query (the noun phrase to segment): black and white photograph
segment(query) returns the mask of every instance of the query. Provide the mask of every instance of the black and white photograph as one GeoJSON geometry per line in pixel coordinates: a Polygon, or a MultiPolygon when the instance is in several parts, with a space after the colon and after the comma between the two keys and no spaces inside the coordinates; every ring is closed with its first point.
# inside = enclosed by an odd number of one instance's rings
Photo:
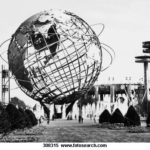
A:
{"type": "Polygon", "coordinates": [[[40,143],[42,148],[82,148],[97,148],[106,149],[112,143],[127,145],[131,143],[135,144],[140,143],[141,148],[150,142],[150,39],[150,0],[42,0],[1,0],[0,3],[0,144],[10,145],[8,143],[21,144],[40,143]]]}

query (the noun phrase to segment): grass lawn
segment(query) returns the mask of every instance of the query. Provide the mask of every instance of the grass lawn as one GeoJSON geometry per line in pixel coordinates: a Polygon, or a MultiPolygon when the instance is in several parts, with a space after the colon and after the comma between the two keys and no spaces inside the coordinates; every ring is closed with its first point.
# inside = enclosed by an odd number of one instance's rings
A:
{"type": "Polygon", "coordinates": [[[42,125],[31,128],[33,129],[27,130],[27,129],[23,131],[17,130],[12,132],[0,139],[1,142],[108,142],[150,142],[150,129],[142,128],[146,131],[143,133],[130,133],[128,132],[129,128],[115,129],[102,128],[99,124],[94,124],[92,120],[84,120],[84,124],[80,124],[75,120],[54,120],[56,121],[51,121],[49,125],[48,125],[44,122],[42,125]]]}

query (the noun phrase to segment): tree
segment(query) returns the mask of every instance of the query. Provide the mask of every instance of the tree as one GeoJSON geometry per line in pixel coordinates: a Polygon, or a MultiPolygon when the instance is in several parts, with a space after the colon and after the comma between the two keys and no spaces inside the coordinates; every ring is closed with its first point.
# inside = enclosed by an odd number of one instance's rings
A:
{"type": "Polygon", "coordinates": [[[0,103],[0,133],[5,133],[9,131],[11,127],[11,123],[10,123],[8,114],[3,105],[0,103]]]}
{"type": "Polygon", "coordinates": [[[16,97],[12,97],[14,98],[11,98],[11,102],[9,102],[15,106],[18,106],[19,108],[26,109],[26,105],[23,101],[16,97]]]}
{"type": "Polygon", "coordinates": [[[125,120],[124,117],[119,109],[117,108],[111,116],[110,121],[110,123],[124,123],[125,120]]]}
{"type": "Polygon", "coordinates": [[[8,114],[8,118],[11,124],[11,128],[12,130],[16,129],[20,129],[25,127],[22,125],[23,119],[20,112],[18,110],[13,104],[8,104],[6,108],[7,109],[5,109],[8,114]]]}
{"type": "Polygon", "coordinates": [[[101,114],[99,117],[99,123],[106,123],[104,122],[110,123],[111,115],[107,109],[105,109],[101,114]]]}
{"type": "Polygon", "coordinates": [[[34,114],[31,110],[27,109],[26,108],[25,112],[28,116],[29,117],[32,124],[32,126],[34,126],[38,124],[38,120],[36,118],[34,114]]]}
{"type": "Polygon", "coordinates": [[[125,116],[125,126],[140,126],[141,125],[140,121],[140,117],[133,106],[130,106],[128,109],[128,110],[125,116]]]}
{"type": "Polygon", "coordinates": [[[78,102],[78,105],[84,106],[84,105],[96,103],[97,101],[97,100],[93,95],[85,94],[85,96],[84,94],[78,102]]]}
{"type": "Polygon", "coordinates": [[[32,124],[29,117],[25,111],[21,108],[19,108],[18,111],[20,112],[22,119],[21,121],[22,127],[23,128],[27,127],[28,128],[32,127],[32,124]]]}

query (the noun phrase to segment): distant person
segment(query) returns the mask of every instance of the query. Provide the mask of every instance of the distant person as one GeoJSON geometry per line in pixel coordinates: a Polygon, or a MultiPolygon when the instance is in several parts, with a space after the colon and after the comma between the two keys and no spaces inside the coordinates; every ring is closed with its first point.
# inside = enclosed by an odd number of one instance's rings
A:
{"type": "Polygon", "coordinates": [[[75,116],[75,121],[77,118],[75,114],[75,116]]]}
{"type": "Polygon", "coordinates": [[[39,125],[42,123],[41,118],[42,120],[41,116],[38,120],[39,120],[39,125]]]}
{"type": "Polygon", "coordinates": [[[50,122],[50,118],[47,118],[47,124],[51,123],[50,122]]]}
{"type": "Polygon", "coordinates": [[[81,117],[81,123],[83,123],[83,117],[81,117]]]}
{"type": "Polygon", "coordinates": [[[93,119],[95,124],[96,122],[96,115],[95,114],[93,119]]]}
{"type": "Polygon", "coordinates": [[[92,114],[90,114],[90,120],[92,120],[92,114]]]}
{"type": "Polygon", "coordinates": [[[78,119],[79,123],[81,123],[81,118],[80,114],[78,119]]]}
{"type": "Polygon", "coordinates": [[[83,117],[81,116],[79,116],[79,123],[83,123],[83,117]]]}
{"type": "Polygon", "coordinates": [[[54,121],[55,117],[53,113],[52,118],[53,122],[54,121]]]}

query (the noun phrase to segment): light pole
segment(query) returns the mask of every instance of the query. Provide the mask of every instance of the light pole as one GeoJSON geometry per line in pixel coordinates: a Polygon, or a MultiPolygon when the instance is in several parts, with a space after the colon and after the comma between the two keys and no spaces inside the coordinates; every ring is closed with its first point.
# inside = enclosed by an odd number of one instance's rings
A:
{"type": "Polygon", "coordinates": [[[111,112],[113,112],[113,104],[115,101],[115,90],[114,77],[109,77],[110,85],[110,102],[111,112]]]}
{"type": "MultiPolygon", "coordinates": [[[[136,59],[135,62],[138,63],[143,63],[144,69],[144,83],[146,95],[145,94],[145,99],[147,103],[147,111],[146,109],[147,113],[149,112],[148,107],[148,101],[150,101],[150,99],[149,90],[150,86],[148,82],[148,77],[149,79],[148,72],[148,64],[150,61],[150,55],[141,55],[143,56],[136,56],[135,59],[136,59]]],[[[146,41],[148,42],[143,42],[143,52],[145,53],[149,53],[150,54],[150,41],[146,41]]]]}

